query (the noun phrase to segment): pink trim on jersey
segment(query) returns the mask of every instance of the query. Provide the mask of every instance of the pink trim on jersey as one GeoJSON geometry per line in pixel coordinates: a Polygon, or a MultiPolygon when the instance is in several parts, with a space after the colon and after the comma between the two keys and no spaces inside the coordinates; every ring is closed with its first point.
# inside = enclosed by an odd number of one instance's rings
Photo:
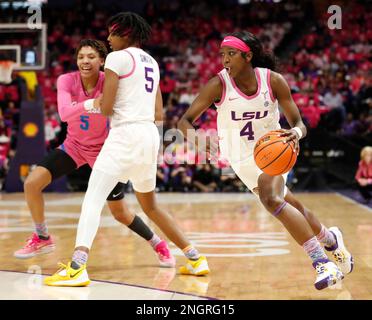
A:
{"type": "Polygon", "coordinates": [[[261,81],[260,74],[257,68],[254,69],[255,72],[257,83],[258,86],[255,94],[248,96],[241,91],[236,84],[233,78],[230,77],[230,79],[234,88],[238,93],[240,95],[244,98],[248,100],[254,99],[254,98],[258,96],[261,90],[261,81]]]}
{"type": "Polygon", "coordinates": [[[125,52],[129,53],[129,54],[131,57],[133,61],[133,65],[132,69],[129,73],[125,75],[119,76],[119,79],[123,79],[131,76],[134,72],[136,67],[136,63],[134,58],[132,54],[127,50],[124,49],[125,52]]]}
{"type": "Polygon", "coordinates": [[[276,99],[275,98],[272,91],[271,84],[271,70],[269,69],[267,69],[267,83],[269,90],[269,94],[272,101],[273,102],[275,102],[276,99]]]}
{"type": "Polygon", "coordinates": [[[224,102],[226,94],[226,86],[225,81],[223,77],[219,72],[218,74],[217,74],[220,79],[222,83],[223,88],[222,95],[222,96],[219,102],[217,103],[218,102],[213,103],[217,106],[219,106],[224,102]]]}

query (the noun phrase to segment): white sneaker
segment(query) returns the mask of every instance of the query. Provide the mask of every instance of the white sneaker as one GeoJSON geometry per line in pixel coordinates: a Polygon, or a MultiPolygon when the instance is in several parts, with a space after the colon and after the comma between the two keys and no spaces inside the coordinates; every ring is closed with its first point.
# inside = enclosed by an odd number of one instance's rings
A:
{"type": "Polygon", "coordinates": [[[317,273],[317,277],[315,282],[314,285],[316,289],[321,290],[323,289],[334,285],[341,281],[344,277],[344,276],[340,269],[332,262],[328,260],[324,259],[313,263],[313,267],[314,267],[317,273]]]}
{"type": "Polygon", "coordinates": [[[344,274],[348,274],[352,272],[354,263],[353,258],[351,254],[346,248],[344,244],[343,238],[341,230],[337,227],[330,227],[329,230],[332,234],[333,233],[336,239],[336,245],[332,247],[326,247],[324,248],[328,251],[332,251],[332,254],[335,261],[337,265],[341,270],[344,274]]]}

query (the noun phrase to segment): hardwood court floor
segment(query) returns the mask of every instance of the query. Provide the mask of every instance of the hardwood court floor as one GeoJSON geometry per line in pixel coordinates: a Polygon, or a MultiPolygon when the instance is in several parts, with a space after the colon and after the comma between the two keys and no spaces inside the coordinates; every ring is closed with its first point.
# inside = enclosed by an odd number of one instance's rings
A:
{"type": "MultiPolygon", "coordinates": [[[[301,193],[296,196],[320,218],[321,222],[327,226],[337,225],[343,230],[345,243],[356,259],[354,271],[344,279],[342,285],[335,288],[318,291],[314,288],[315,272],[312,268],[310,260],[276,219],[269,215],[251,194],[157,194],[161,206],[174,216],[192,241],[208,259],[212,273],[204,277],[181,276],[176,269],[159,268],[156,257],[147,243],[114,220],[105,206],[102,218],[101,225],[93,246],[88,264],[88,270],[91,280],[99,280],[86,288],[65,288],[49,289],[41,285],[32,273],[50,274],[56,271],[58,261],[66,262],[70,259],[74,246],[77,226],[83,194],[79,193],[64,194],[46,194],[46,213],[49,229],[56,239],[57,247],[54,252],[27,260],[17,260],[11,254],[21,246],[32,231],[31,220],[22,194],[0,194],[0,270],[0,281],[0,299],[142,299],[195,299],[205,297],[226,299],[372,299],[372,210],[335,193],[301,193]]],[[[140,211],[133,195],[127,195],[128,206],[143,218],[154,230],[159,231],[140,211]]],[[[172,245],[172,252],[176,255],[178,268],[185,260],[180,251],[172,245]]]]}

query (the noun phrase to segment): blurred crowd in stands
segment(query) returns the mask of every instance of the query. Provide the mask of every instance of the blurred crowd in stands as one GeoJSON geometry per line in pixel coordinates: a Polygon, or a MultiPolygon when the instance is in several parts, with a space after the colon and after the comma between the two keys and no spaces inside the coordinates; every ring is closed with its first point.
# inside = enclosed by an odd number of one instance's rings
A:
{"type": "MultiPolygon", "coordinates": [[[[284,1],[280,3],[253,2],[246,5],[228,5],[218,1],[159,1],[155,4],[150,0],[145,6],[142,14],[152,26],[152,38],[146,47],[158,61],[161,69],[161,87],[163,95],[165,116],[164,131],[176,128],[176,123],[195,97],[201,87],[222,68],[218,54],[219,44],[225,34],[242,29],[250,31],[259,37],[267,50],[273,50],[280,58],[280,71],[288,81],[295,101],[299,107],[307,126],[311,129],[319,128],[348,137],[355,135],[372,135],[372,83],[371,68],[372,12],[367,10],[363,2],[348,3],[344,10],[342,30],[330,30],[325,23],[329,16],[324,10],[324,15],[313,13],[311,5],[306,7],[296,1],[284,1]]],[[[47,149],[56,147],[63,139],[65,128],[58,118],[56,99],[56,80],[59,75],[76,69],[74,51],[82,38],[97,38],[105,41],[107,37],[106,22],[109,16],[122,10],[114,7],[101,8],[89,2],[76,1],[81,4],[72,9],[43,7],[43,19],[48,25],[48,68],[36,74],[45,103],[45,132],[47,149]]],[[[171,150],[166,144],[164,158],[173,158],[172,164],[160,163],[158,171],[158,186],[161,191],[242,191],[246,188],[235,175],[229,171],[227,163],[186,165],[174,158],[176,143],[171,150]]],[[[8,159],[15,147],[12,136],[17,132],[18,117],[20,104],[16,83],[18,76],[14,73],[14,82],[9,85],[0,85],[0,170],[6,170],[8,159]]],[[[212,106],[195,124],[202,129],[216,129],[216,109],[212,106]]],[[[12,22],[19,22],[23,16],[12,14],[12,22]]]]}

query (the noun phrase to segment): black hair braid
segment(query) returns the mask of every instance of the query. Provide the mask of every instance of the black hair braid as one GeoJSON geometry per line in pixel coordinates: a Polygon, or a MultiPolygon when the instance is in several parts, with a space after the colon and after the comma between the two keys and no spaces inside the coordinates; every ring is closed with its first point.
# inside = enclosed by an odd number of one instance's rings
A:
{"type": "Polygon", "coordinates": [[[151,33],[151,28],[144,18],[137,14],[132,12],[122,12],[113,16],[108,20],[107,25],[108,28],[113,28],[112,34],[116,36],[123,36],[128,35],[130,40],[131,44],[137,43],[141,45],[149,40],[151,33]]]}
{"type": "Polygon", "coordinates": [[[235,32],[230,35],[240,39],[249,46],[251,51],[252,51],[253,55],[251,62],[253,68],[260,67],[270,69],[274,71],[278,68],[278,63],[277,59],[273,53],[269,51],[264,51],[263,47],[260,41],[256,36],[249,32],[245,31],[238,31],[240,32],[235,32]]]}

